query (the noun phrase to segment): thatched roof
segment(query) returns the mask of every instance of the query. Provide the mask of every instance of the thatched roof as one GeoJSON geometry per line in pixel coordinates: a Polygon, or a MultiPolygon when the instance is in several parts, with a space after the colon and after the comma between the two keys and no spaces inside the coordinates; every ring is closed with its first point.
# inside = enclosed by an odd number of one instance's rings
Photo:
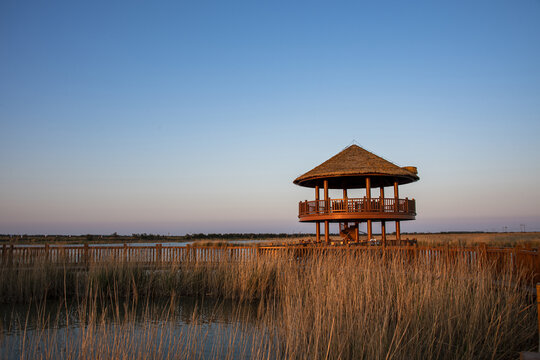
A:
{"type": "Polygon", "coordinates": [[[389,186],[393,186],[394,180],[401,184],[405,184],[419,180],[415,167],[400,167],[356,145],[351,145],[325,162],[294,180],[295,184],[307,187],[323,186],[324,180],[328,180],[329,188],[333,189],[352,188],[365,188],[365,181],[366,177],[370,177],[372,187],[389,186]]]}

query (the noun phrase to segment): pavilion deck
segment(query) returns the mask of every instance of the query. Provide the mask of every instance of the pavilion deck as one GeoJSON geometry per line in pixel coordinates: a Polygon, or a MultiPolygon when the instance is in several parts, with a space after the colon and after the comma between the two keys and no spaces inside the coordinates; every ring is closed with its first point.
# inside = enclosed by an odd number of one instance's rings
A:
{"type": "Polygon", "coordinates": [[[379,198],[348,198],[310,201],[303,201],[299,203],[299,216],[300,221],[308,221],[333,220],[337,221],[375,219],[386,220],[413,220],[416,215],[416,207],[414,199],[379,198]]]}

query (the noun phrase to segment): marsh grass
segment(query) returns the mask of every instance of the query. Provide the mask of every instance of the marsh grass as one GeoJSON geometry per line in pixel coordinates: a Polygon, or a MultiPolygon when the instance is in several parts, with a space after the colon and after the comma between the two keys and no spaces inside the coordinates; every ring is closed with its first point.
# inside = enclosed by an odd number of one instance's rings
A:
{"type": "MultiPolygon", "coordinates": [[[[522,274],[515,272],[494,273],[490,268],[473,267],[458,261],[451,264],[416,261],[411,262],[399,257],[384,260],[374,254],[355,257],[332,256],[297,259],[284,256],[268,256],[244,262],[184,263],[164,269],[149,270],[133,264],[111,263],[76,272],[61,268],[48,268],[46,264],[34,269],[0,269],[0,298],[3,302],[26,301],[31,306],[45,308],[47,302],[55,299],[65,303],[74,301],[79,326],[74,330],[57,326],[61,316],[48,316],[29,333],[21,320],[22,343],[11,345],[18,358],[82,358],[86,359],[125,358],[211,358],[383,359],[516,359],[518,351],[533,350],[536,340],[536,316],[533,297],[529,289],[523,287],[522,274]],[[177,330],[175,316],[176,303],[183,296],[209,297],[253,304],[256,309],[255,321],[249,321],[246,313],[239,310],[232,321],[210,336],[207,324],[201,324],[194,311],[189,325],[177,330]],[[133,318],[141,304],[148,308],[143,317],[142,327],[133,318]],[[160,298],[168,303],[156,312],[152,306],[160,298]]],[[[10,344],[0,335],[0,345],[6,354],[10,344]]],[[[0,333],[5,333],[9,324],[3,324],[0,333]]]]}
{"type": "Polygon", "coordinates": [[[481,244],[485,244],[489,246],[500,247],[528,246],[535,247],[540,247],[540,232],[505,232],[501,233],[459,233],[407,234],[402,236],[417,239],[419,245],[432,246],[442,246],[446,245],[453,246],[475,246],[481,244]]]}

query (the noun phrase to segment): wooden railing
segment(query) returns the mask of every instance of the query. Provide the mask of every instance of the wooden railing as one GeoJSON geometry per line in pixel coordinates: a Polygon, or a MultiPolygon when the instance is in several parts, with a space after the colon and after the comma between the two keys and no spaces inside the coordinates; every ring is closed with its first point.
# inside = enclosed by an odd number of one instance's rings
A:
{"type": "Polygon", "coordinates": [[[258,249],[254,247],[196,247],[164,246],[160,244],[148,246],[136,246],[124,244],[108,246],[92,246],[86,245],[56,246],[23,246],[3,245],[0,249],[0,266],[4,267],[33,265],[42,262],[70,265],[87,266],[95,263],[118,262],[128,262],[153,265],[188,262],[246,261],[255,257],[258,249]]]}
{"type": "Polygon", "coordinates": [[[535,249],[519,247],[509,248],[499,248],[482,245],[471,247],[451,247],[447,246],[439,247],[410,245],[406,246],[307,246],[285,247],[268,247],[260,248],[259,252],[263,254],[287,254],[296,259],[333,255],[342,257],[349,256],[357,256],[365,254],[377,255],[384,259],[390,259],[395,256],[404,261],[422,261],[431,264],[441,263],[452,264],[460,262],[473,266],[488,266],[497,271],[520,270],[528,275],[533,284],[540,281],[540,254],[539,249],[535,249]]]}
{"type": "Polygon", "coordinates": [[[416,215],[415,199],[375,198],[369,199],[365,197],[363,198],[333,199],[327,200],[303,201],[299,203],[299,217],[314,215],[318,215],[344,213],[382,213],[395,214],[416,215]]]}
{"type": "Polygon", "coordinates": [[[517,247],[511,248],[500,248],[484,246],[466,247],[394,246],[320,246],[309,245],[303,246],[247,247],[187,247],[154,245],[150,246],[119,245],[109,246],[90,246],[86,245],[70,246],[17,246],[4,244],[0,249],[0,268],[27,266],[43,263],[83,267],[108,262],[126,263],[126,262],[156,266],[187,262],[240,262],[251,261],[265,255],[275,255],[286,256],[296,259],[333,254],[341,256],[357,256],[363,254],[379,255],[384,258],[399,256],[405,260],[420,260],[430,262],[442,262],[462,261],[475,266],[484,264],[500,269],[524,269],[534,276],[535,281],[540,280],[540,255],[538,249],[517,247]]]}

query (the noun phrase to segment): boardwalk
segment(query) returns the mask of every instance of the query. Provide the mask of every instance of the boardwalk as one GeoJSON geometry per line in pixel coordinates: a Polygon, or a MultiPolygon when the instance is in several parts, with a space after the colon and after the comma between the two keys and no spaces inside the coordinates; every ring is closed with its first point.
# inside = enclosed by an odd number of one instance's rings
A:
{"type": "Polygon", "coordinates": [[[463,261],[471,265],[480,265],[485,264],[501,269],[522,269],[534,275],[535,280],[540,280],[540,255],[537,249],[517,247],[513,248],[498,248],[485,246],[465,247],[379,246],[321,246],[249,247],[189,247],[153,245],[145,246],[123,244],[110,246],[96,246],[82,245],[60,246],[45,245],[39,246],[17,246],[4,244],[0,249],[0,267],[32,266],[33,264],[46,262],[54,264],[81,266],[110,262],[143,264],[150,266],[164,266],[186,262],[250,261],[262,256],[276,255],[299,259],[315,256],[337,255],[344,256],[355,256],[366,254],[390,258],[396,256],[410,260],[414,259],[431,262],[442,262],[463,261]]]}

